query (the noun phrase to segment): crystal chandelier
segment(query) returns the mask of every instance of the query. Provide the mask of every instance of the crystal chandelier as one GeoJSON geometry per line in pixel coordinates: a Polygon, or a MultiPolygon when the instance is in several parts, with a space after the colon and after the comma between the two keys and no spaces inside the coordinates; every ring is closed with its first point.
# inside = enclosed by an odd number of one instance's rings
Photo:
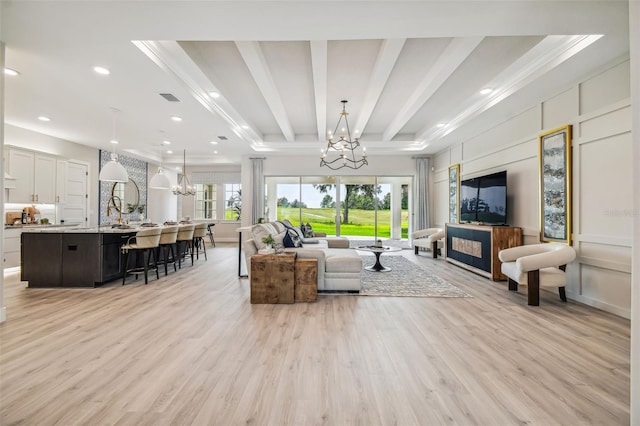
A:
{"type": "Polygon", "coordinates": [[[174,195],[184,195],[182,196],[195,195],[196,193],[195,188],[191,186],[186,173],[186,149],[183,152],[183,165],[182,174],[179,181],[177,185],[173,187],[172,191],[174,195]]]}
{"type": "Polygon", "coordinates": [[[344,168],[358,169],[364,165],[368,165],[365,147],[362,148],[362,157],[356,160],[356,150],[360,145],[358,137],[352,139],[348,122],[346,108],[347,100],[342,100],[343,108],[334,132],[329,134],[327,145],[321,158],[320,166],[325,166],[333,170],[344,168]],[[334,137],[338,132],[339,128],[341,133],[338,141],[334,141],[334,137]],[[341,124],[344,118],[344,127],[341,128],[341,124]]]}

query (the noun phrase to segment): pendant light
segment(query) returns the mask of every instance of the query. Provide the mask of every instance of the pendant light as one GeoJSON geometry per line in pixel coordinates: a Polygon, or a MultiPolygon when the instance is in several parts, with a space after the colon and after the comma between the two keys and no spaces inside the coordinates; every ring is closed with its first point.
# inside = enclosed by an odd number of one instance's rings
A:
{"type": "Polygon", "coordinates": [[[167,175],[163,173],[162,162],[162,145],[161,143],[160,158],[160,164],[158,168],[157,172],[151,179],[148,186],[152,189],[171,189],[170,181],[167,175]]]}
{"type": "Polygon", "coordinates": [[[111,157],[109,161],[101,168],[99,176],[99,181],[114,182],[128,182],[129,178],[126,170],[122,164],[118,162],[118,157],[115,151],[115,145],[119,142],[115,139],[116,127],[116,115],[119,111],[117,108],[112,108],[113,115],[112,140],[110,141],[113,145],[113,150],[110,155],[111,157]]]}
{"type": "Polygon", "coordinates": [[[192,187],[187,176],[186,171],[186,149],[183,152],[183,165],[182,174],[179,181],[177,185],[173,187],[172,191],[174,195],[191,196],[196,194],[196,191],[194,187],[192,187]]]}

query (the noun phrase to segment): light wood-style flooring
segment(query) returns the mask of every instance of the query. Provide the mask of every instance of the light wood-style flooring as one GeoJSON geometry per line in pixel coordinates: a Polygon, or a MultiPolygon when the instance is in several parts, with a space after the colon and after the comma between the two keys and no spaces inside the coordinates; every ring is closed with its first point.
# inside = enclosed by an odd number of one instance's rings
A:
{"type": "Polygon", "coordinates": [[[220,244],[207,250],[209,257],[157,281],[130,278],[124,288],[118,281],[96,289],[27,289],[16,274],[5,278],[5,297],[8,320],[0,326],[0,424],[164,425],[169,424],[218,425],[566,425],[589,424],[624,425],[629,424],[630,321],[571,301],[563,305],[556,294],[541,292],[541,307],[527,307],[525,291],[510,295],[504,283],[495,283],[425,254],[415,256],[410,249],[401,253],[474,296],[470,298],[400,298],[345,296],[320,296],[316,303],[287,305],[250,305],[248,279],[237,278],[237,246],[220,244]]]}

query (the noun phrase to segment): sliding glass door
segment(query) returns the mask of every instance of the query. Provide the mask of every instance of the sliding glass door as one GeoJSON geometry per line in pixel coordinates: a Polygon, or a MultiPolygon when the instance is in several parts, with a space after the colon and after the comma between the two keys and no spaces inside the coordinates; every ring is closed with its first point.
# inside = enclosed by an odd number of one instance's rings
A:
{"type": "Polygon", "coordinates": [[[410,177],[343,176],[339,177],[314,176],[301,177],[269,177],[265,179],[267,186],[267,202],[270,220],[288,219],[293,225],[310,224],[316,232],[322,232],[331,235],[387,239],[400,239],[408,237],[410,177]]]}

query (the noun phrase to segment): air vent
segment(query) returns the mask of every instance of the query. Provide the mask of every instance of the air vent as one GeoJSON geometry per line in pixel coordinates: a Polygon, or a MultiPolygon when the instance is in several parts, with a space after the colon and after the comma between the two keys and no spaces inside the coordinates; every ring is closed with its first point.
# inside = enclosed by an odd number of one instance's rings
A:
{"type": "Polygon", "coordinates": [[[181,101],[172,94],[168,93],[160,93],[160,95],[168,101],[171,102],[179,102],[181,101]]]}
{"type": "Polygon", "coordinates": [[[218,136],[218,139],[222,141],[225,141],[229,139],[225,136],[218,136]]]}

